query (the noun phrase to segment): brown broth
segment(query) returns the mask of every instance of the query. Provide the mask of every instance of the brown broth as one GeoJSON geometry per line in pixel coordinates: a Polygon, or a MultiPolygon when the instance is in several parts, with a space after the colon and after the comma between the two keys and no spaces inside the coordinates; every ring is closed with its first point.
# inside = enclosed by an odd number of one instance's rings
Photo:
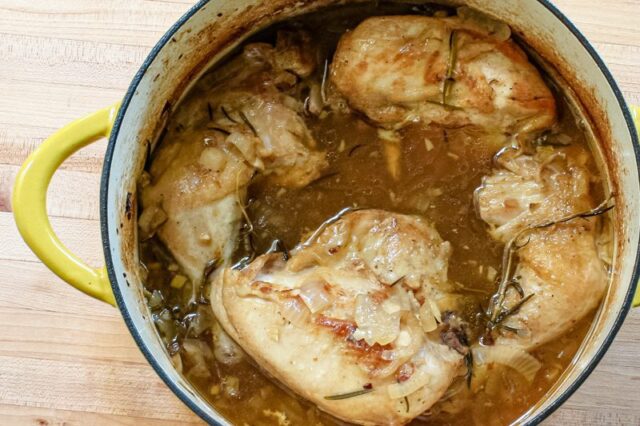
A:
{"type": "MultiPolygon", "coordinates": [[[[250,187],[247,211],[255,227],[254,244],[257,253],[264,253],[275,239],[281,239],[288,248],[292,247],[329,217],[347,206],[377,208],[402,213],[423,215],[433,223],[443,238],[452,244],[453,252],[449,264],[449,279],[458,284],[466,300],[465,319],[471,324],[471,338],[477,337],[483,326],[478,314],[496,287],[489,271],[499,271],[502,246],[489,237],[485,225],[476,215],[472,202],[473,192],[479,185],[482,177],[491,172],[493,157],[500,146],[496,138],[474,130],[411,126],[400,131],[401,156],[399,177],[395,179],[389,174],[384,152],[387,143],[379,138],[377,130],[355,115],[330,113],[322,118],[308,118],[307,123],[322,150],[327,152],[330,165],[323,177],[305,188],[292,190],[271,185],[258,177],[250,187]]],[[[486,372],[486,381],[474,379],[470,390],[462,383],[452,386],[459,391],[439,403],[411,424],[470,425],[505,425],[518,418],[543,397],[571,362],[593,319],[591,314],[562,337],[536,350],[534,355],[544,364],[531,385],[506,366],[486,372]]],[[[284,414],[291,425],[335,424],[339,422],[284,390],[247,360],[229,368],[208,355],[206,374],[189,374],[194,360],[182,355],[182,370],[197,389],[218,411],[235,424],[265,425],[278,424],[278,416],[284,414]],[[239,387],[231,386],[237,378],[239,387]]],[[[176,271],[176,264],[156,239],[140,243],[141,259],[149,271],[145,284],[154,317],[171,354],[184,354],[183,343],[185,338],[197,339],[212,349],[212,335],[208,329],[193,337],[193,321],[187,317],[197,309],[187,306],[183,295],[192,293],[188,288],[174,289],[169,284],[176,271]]],[[[367,16],[398,13],[431,13],[445,8],[439,6],[363,6],[340,8],[300,18],[290,25],[302,25],[320,38],[321,50],[326,57],[331,54],[340,35],[367,16]]],[[[588,169],[597,169],[577,120],[561,93],[557,92],[560,114],[559,130],[573,137],[572,145],[564,149],[569,156],[588,156],[588,169]]],[[[253,39],[271,41],[275,30],[269,29],[253,39]]],[[[208,89],[200,83],[188,96],[193,98],[208,89]]],[[[204,303],[197,311],[200,317],[212,315],[204,303]]],[[[596,195],[603,192],[599,184],[593,184],[596,195]]],[[[240,249],[236,257],[244,255],[240,249]]]]}

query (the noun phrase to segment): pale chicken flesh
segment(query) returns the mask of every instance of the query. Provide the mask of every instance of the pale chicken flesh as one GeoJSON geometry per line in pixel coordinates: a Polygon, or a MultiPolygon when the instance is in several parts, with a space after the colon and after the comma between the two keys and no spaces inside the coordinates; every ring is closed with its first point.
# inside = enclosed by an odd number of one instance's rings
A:
{"type": "Polygon", "coordinates": [[[363,113],[376,124],[388,128],[395,128],[418,121],[453,127],[475,125],[487,130],[510,134],[531,132],[549,127],[554,122],[556,107],[554,97],[537,70],[529,61],[525,53],[510,38],[510,30],[506,25],[476,16],[465,8],[461,16],[442,18],[419,16],[386,16],[369,18],[341,38],[331,69],[331,82],[352,108],[363,113]]]}
{"type": "Polygon", "coordinates": [[[279,253],[263,254],[243,270],[228,268],[217,271],[213,279],[211,301],[216,316],[226,331],[263,369],[297,393],[327,412],[346,421],[361,424],[404,424],[431,407],[444,393],[456,377],[463,373],[462,362],[466,347],[460,343],[448,345],[457,336],[463,341],[462,330],[451,330],[440,312],[439,301],[447,292],[447,267],[450,248],[433,227],[419,217],[401,215],[378,210],[364,210],[348,213],[322,228],[292,250],[289,257],[279,253]]]}
{"type": "MultiPolygon", "coordinates": [[[[600,259],[597,246],[597,218],[577,218],[570,221],[527,233],[515,243],[521,247],[517,252],[518,262],[514,277],[524,293],[520,296],[513,286],[508,293],[505,302],[507,309],[517,305],[525,297],[532,295],[515,314],[511,315],[503,324],[509,328],[500,331],[495,344],[515,346],[530,350],[561,336],[598,305],[604,293],[608,280],[608,273],[604,262],[600,259]]],[[[520,154],[515,151],[506,151],[498,162],[502,165],[493,174],[484,178],[482,186],[476,191],[476,203],[480,216],[490,227],[490,233],[495,239],[507,243],[529,227],[554,221],[590,210],[594,206],[589,191],[589,175],[582,165],[576,164],[563,153],[553,149],[543,148],[533,155],[520,154]]]]}
{"type": "Polygon", "coordinates": [[[303,103],[295,96],[300,81],[315,69],[315,59],[306,34],[295,32],[280,32],[276,46],[260,43],[247,45],[241,55],[219,70],[203,79],[196,88],[208,87],[208,95],[188,98],[170,121],[164,140],[155,157],[146,180],[142,185],[141,233],[143,238],[157,234],[174,256],[193,283],[199,283],[208,262],[229,263],[237,244],[237,238],[243,218],[242,208],[246,200],[246,187],[256,172],[268,176],[273,182],[286,187],[302,187],[318,177],[327,164],[324,153],[317,150],[315,141],[302,119],[303,103]]]}

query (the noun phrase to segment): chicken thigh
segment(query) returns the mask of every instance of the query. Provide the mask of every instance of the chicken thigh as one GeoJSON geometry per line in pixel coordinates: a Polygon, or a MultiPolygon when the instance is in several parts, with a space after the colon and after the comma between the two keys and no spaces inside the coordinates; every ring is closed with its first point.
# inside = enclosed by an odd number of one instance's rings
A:
{"type": "Polygon", "coordinates": [[[265,370],[298,394],[340,419],[359,424],[404,424],[422,413],[438,400],[461,371],[463,356],[467,350],[463,330],[453,330],[440,313],[438,302],[446,292],[447,268],[450,246],[440,238],[436,230],[422,219],[378,210],[362,210],[347,213],[328,222],[288,254],[274,253],[261,256],[243,270],[227,268],[215,272],[213,279],[211,301],[214,312],[227,333],[265,370]]]}
{"type": "Polygon", "coordinates": [[[468,125],[478,125],[486,130],[510,134],[531,132],[548,127],[554,123],[556,108],[554,97],[536,69],[528,60],[527,56],[510,38],[510,31],[506,25],[488,20],[471,19],[463,14],[462,17],[439,18],[420,16],[389,16],[369,18],[341,38],[331,69],[331,82],[351,107],[363,113],[376,124],[388,128],[397,128],[409,122],[420,121],[424,123],[458,127],[468,125]]]}
{"type": "Polygon", "coordinates": [[[280,32],[276,46],[260,43],[247,45],[242,55],[200,81],[195,89],[205,91],[209,96],[188,97],[169,122],[163,143],[155,156],[146,180],[142,184],[141,197],[143,210],[140,219],[140,228],[143,238],[157,234],[179,263],[192,282],[199,284],[208,261],[228,262],[232,256],[243,217],[242,210],[246,195],[246,188],[255,173],[265,174],[275,184],[290,187],[302,187],[318,177],[327,164],[324,153],[317,150],[314,140],[300,115],[303,107],[296,94],[299,81],[313,71],[315,64],[308,37],[301,33],[280,32]]]}
{"type": "MultiPolygon", "coordinates": [[[[525,296],[534,295],[504,322],[505,327],[496,338],[496,344],[516,346],[529,350],[559,337],[597,306],[603,295],[608,279],[607,269],[599,257],[596,243],[598,218],[577,218],[570,221],[530,232],[517,243],[521,248],[517,250],[518,263],[514,276],[525,296]]],[[[521,231],[532,226],[554,221],[589,210],[592,206],[587,171],[580,165],[568,161],[562,153],[555,150],[541,149],[534,155],[521,155],[507,152],[500,161],[502,167],[483,180],[483,185],[476,191],[476,202],[480,217],[491,226],[490,232],[494,238],[505,243],[517,236],[521,231]]],[[[523,299],[515,289],[507,294],[505,304],[509,309],[523,299]]]]}

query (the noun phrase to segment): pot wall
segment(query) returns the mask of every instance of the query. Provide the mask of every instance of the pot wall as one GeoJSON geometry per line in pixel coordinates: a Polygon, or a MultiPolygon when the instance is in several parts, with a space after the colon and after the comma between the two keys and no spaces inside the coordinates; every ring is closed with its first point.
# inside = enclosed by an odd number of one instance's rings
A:
{"type": "MultiPolygon", "coordinates": [[[[101,209],[105,255],[115,295],[128,326],[150,363],[178,396],[207,421],[225,423],[174,369],[153,325],[141,291],[137,255],[135,179],[143,168],[146,157],[167,117],[193,81],[211,64],[222,58],[245,38],[275,21],[330,4],[344,3],[337,0],[300,1],[288,0],[267,1],[251,0],[217,1],[200,1],[164,36],[143,65],[126,96],[112,134],[105,162],[101,209]]],[[[631,293],[639,234],[638,197],[640,191],[637,165],[633,142],[635,130],[630,129],[620,97],[607,72],[569,27],[558,19],[550,6],[539,0],[522,0],[506,2],[502,0],[468,0],[468,4],[506,21],[569,81],[588,110],[596,132],[602,143],[602,157],[609,164],[610,177],[618,194],[616,213],[621,225],[617,230],[618,241],[613,281],[601,312],[574,365],[540,405],[533,408],[528,418],[547,414],[575,383],[583,380],[612,338],[611,332],[626,314],[625,301],[631,293]]]]}

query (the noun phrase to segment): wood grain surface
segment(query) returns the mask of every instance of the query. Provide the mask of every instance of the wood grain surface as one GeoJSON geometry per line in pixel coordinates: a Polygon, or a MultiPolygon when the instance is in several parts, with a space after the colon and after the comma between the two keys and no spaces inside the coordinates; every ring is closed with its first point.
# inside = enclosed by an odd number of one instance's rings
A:
{"type": "MultiPolygon", "coordinates": [[[[21,241],[13,221],[10,202],[11,185],[20,164],[47,136],[66,123],[120,99],[139,66],[159,37],[194,2],[186,0],[0,0],[0,424],[84,424],[154,424],[201,423],[164,385],[140,354],[117,310],[92,299],[67,286],[43,266],[21,241]]],[[[587,382],[547,423],[561,425],[640,424],[640,309],[631,313],[611,349],[587,382]]],[[[69,159],[55,176],[47,199],[53,225],[63,241],[78,255],[96,267],[102,263],[98,208],[99,180],[105,141],[90,146],[69,159]]],[[[557,4],[594,43],[610,67],[630,102],[640,103],[640,0],[555,0],[557,4]]]]}

